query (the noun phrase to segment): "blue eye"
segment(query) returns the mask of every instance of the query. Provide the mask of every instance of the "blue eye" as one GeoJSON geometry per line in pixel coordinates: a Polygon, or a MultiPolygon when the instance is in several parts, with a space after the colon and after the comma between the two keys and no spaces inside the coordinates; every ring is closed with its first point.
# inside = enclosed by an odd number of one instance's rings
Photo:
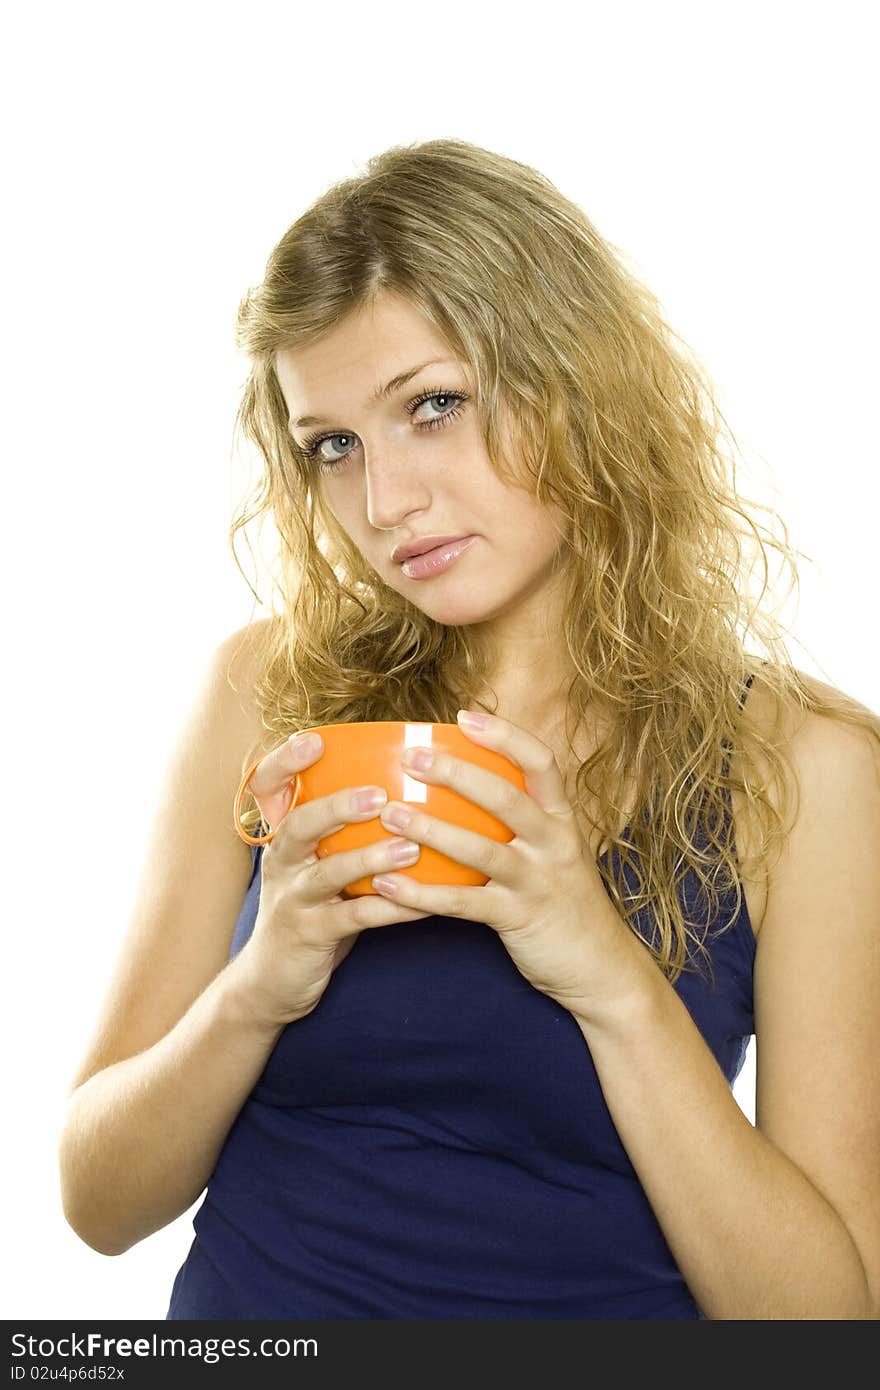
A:
{"type": "MultiPolygon", "coordinates": [[[[462,414],[462,405],[468,398],[465,393],[445,390],[434,390],[423,393],[406,405],[407,413],[412,414],[426,401],[449,402],[455,403],[442,414],[417,424],[418,429],[435,429],[444,426],[462,414]]],[[[330,434],[310,435],[298,449],[299,454],[309,462],[317,461],[319,471],[331,472],[342,467],[351,451],[350,447],[341,455],[336,458],[318,458],[319,449],[325,441],[338,439],[348,441],[357,437],[346,433],[330,434]]]]}

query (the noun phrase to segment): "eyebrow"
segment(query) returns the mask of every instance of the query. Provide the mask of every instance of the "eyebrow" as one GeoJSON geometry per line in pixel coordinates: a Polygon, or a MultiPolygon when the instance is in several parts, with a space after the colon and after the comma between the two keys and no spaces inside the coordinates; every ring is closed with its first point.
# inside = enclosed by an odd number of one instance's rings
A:
{"type": "MultiPolygon", "coordinates": [[[[427,366],[453,361],[452,358],[428,360],[400,373],[384,385],[373,392],[368,403],[386,399],[404,386],[415,376],[427,366]]],[[[326,424],[331,422],[329,417],[306,415],[298,418],[294,421],[289,421],[291,428],[296,428],[316,424],[326,424]]]]}

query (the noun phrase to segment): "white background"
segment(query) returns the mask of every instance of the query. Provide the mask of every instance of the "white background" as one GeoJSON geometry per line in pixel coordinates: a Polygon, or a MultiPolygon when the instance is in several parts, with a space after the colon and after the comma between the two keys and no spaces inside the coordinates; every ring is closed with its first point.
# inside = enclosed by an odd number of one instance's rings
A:
{"type": "MultiPolygon", "coordinates": [[[[791,655],[799,667],[880,709],[876,638],[877,350],[876,77],[866,4],[542,4],[518,17],[504,5],[371,5],[360,12],[255,2],[224,7],[182,1],[146,6],[31,4],[8,16],[1,86],[4,130],[3,329],[7,787],[5,980],[4,1313],[7,1318],[161,1318],[192,1237],[191,1212],[116,1260],[93,1253],[63,1222],[55,1152],[68,1082],[87,1043],[126,922],[166,759],[210,651],[255,611],[227,544],[229,521],[246,476],[231,454],[233,417],[246,367],[231,345],[235,308],[282,232],[327,186],[391,144],[444,136],[463,138],[538,167],[586,212],[660,297],[670,321],[708,364],[724,412],[754,468],[742,490],[779,508],[803,557],[791,655]]],[[[753,1117],[753,1051],[735,1093],[753,1117]]]]}

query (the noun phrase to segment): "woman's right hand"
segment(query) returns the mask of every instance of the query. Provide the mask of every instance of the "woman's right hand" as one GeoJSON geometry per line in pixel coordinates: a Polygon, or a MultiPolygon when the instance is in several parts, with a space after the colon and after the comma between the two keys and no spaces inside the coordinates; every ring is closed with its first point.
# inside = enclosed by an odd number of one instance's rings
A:
{"type": "Polygon", "coordinates": [[[376,893],[344,900],[340,891],[359,878],[409,866],[419,857],[396,863],[388,850],[402,840],[384,838],[371,845],[319,859],[316,852],[318,841],[348,825],[377,817],[382,804],[370,809],[358,809],[354,798],[366,789],[346,788],[290,809],[295,774],[321,757],[324,743],[314,734],[319,743],[311,748],[304,735],[279,745],[258,763],[248,786],[275,838],[263,848],[260,902],[252,934],[236,960],[249,1003],[261,1020],[281,1027],[310,1013],[317,1006],[335,968],[347,956],[361,930],[422,918],[430,914],[396,905],[376,893]]]}

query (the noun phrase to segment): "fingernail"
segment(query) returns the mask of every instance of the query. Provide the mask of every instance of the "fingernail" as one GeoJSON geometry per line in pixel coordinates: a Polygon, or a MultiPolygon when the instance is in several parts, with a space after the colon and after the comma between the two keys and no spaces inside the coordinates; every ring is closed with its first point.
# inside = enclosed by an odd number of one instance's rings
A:
{"type": "Polygon", "coordinates": [[[396,836],[395,838],[389,841],[387,847],[389,855],[394,862],[401,863],[406,863],[417,858],[420,853],[420,845],[396,836]]]}
{"type": "Polygon", "coordinates": [[[352,808],[359,812],[367,812],[376,810],[387,802],[387,793],[382,789],[371,787],[363,787],[352,794],[352,808]]]}
{"type": "Polygon", "coordinates": [[[297,751],[301,751],[308,755],[316,753],[322,747],[322,741],[319,735],[308,733],[310,734],[292,735],[289,741],[294,744],[297,751]]]}
{"type": "Polygon", "coordinates": [[[381,876],[374,876],[371,881],[373,886],[382,893],[393,895],[397,893],[399,886],[395,880],[381,876]]]}
{"type": "Polygon", "coordinates": [[[486,715],[460,709],[457,713],[457,719],[459,723],[474,729],[485,729],[488,725],[488,719],[486,715]]]}

